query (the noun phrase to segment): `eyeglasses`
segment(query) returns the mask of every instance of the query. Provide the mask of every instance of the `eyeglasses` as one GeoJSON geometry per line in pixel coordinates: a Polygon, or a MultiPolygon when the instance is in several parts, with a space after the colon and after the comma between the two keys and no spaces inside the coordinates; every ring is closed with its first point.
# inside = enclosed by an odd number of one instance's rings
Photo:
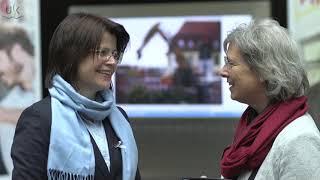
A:
{"type": "Polygon", "coordinates": [[[103,49],[95,50],[94,51],[98,56],[99,59],[103,59],[109,61],[111,57],[111,56],[115,59],[117,64],[120,64],[122,59],[122,53],[120,53],[117,51],[116,50],[112,51],[110,49],[106,48],[103,49]]]}
{"type": "Polygon", "coordinates": [[[236,65],[231,61],[229,60],[227,56],[224,56],[225,67],[228,69],[230,69],[236,65]]]}

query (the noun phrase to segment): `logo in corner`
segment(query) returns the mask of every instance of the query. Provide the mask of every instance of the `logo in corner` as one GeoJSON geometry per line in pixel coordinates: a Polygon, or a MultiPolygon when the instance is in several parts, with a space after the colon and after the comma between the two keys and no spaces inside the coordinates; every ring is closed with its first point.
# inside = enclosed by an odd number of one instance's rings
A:
{"type": "Polygon", "coordinates": [[[9,19],[18,19],[24,16],[22,14],[21,12],[20,7],[17,3],[10,3],[10,0],[2,0],[0,3],[0,10],[1,16],[9,19]]]}

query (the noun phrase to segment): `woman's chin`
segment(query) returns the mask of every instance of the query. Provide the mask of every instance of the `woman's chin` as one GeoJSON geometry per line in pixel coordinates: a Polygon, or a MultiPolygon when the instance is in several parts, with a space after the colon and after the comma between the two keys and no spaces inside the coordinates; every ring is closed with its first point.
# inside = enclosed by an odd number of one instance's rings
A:
{"type": "Polygon", "coordinates": [[[111,82],[104,82],[106,83],[101,83],[99,86],[100,91],[101,90],[105,90],[110,88],[110,86],[111,82]]]}
{"type": "Polygon", "coordinates": [[[237,100],[237,96],[233,93],[231,91],[231,99],[233,100],[237,100]]]}

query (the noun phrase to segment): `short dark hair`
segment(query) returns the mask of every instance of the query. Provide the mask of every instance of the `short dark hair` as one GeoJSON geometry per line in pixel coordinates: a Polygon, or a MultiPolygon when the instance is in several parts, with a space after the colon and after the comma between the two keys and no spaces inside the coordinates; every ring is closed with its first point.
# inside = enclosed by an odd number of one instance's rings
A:
{"type": "Polygon", "coordinates": [[[48,63],[45,84],[47,88],[52,87],[52,79],[54,75],[58,74],[67,82],[72,85],[76,78],[78,67],[82,60],[83,60],[91,54],[92,50],[99,48],[103,34],[108,32],[116,36],[117,42],[116,48],[118,52],[123,53],[125,50],[130,38],[129,35],[123,26],[107,18],[85,13],[75,13],[67,16],[57,27],[51,39],[49,47],[48,63]]]}
{"type": "Polygon", "coordinates": [[[23,49],[29,54],[32,56],[34,56],[34,48],[32,43],[26,31],[26,30],[21,27],[20,26],[9,23],[4,23],[0,25],[0,49],[5,49],[9,56],[10,55],[10,51],[14,45],[15,43],[20,44],[23,49]]]}

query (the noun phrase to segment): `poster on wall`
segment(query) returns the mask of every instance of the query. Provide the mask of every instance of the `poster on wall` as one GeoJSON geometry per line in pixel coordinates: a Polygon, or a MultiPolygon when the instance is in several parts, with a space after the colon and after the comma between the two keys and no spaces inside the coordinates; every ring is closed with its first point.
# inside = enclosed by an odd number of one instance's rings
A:
{"type": "Polygon", "coordinates": [[[0,86],[0,168],[0,180],[7,180],[11,179],[11,172],[13,167],[10,152],[16,124],[20,115],[24,109],[40,99],[42,95],[40,60],[40,19],[39,0],[0,0],[0,86]]]}
{"type": "Polygon", "coordinates": [[[318,1],[306,0],[303,1],[299,0],[287,0],[288,8],[288,20],[289,24],[288,28],[292,37],[296,39],[301,46],[302,51],[307,65],[310,84],[313,85],[320,82],[320,50],[319,52],[320,46],[320,21],[315,21],[320,15],[320,4],[318,1]]]}

